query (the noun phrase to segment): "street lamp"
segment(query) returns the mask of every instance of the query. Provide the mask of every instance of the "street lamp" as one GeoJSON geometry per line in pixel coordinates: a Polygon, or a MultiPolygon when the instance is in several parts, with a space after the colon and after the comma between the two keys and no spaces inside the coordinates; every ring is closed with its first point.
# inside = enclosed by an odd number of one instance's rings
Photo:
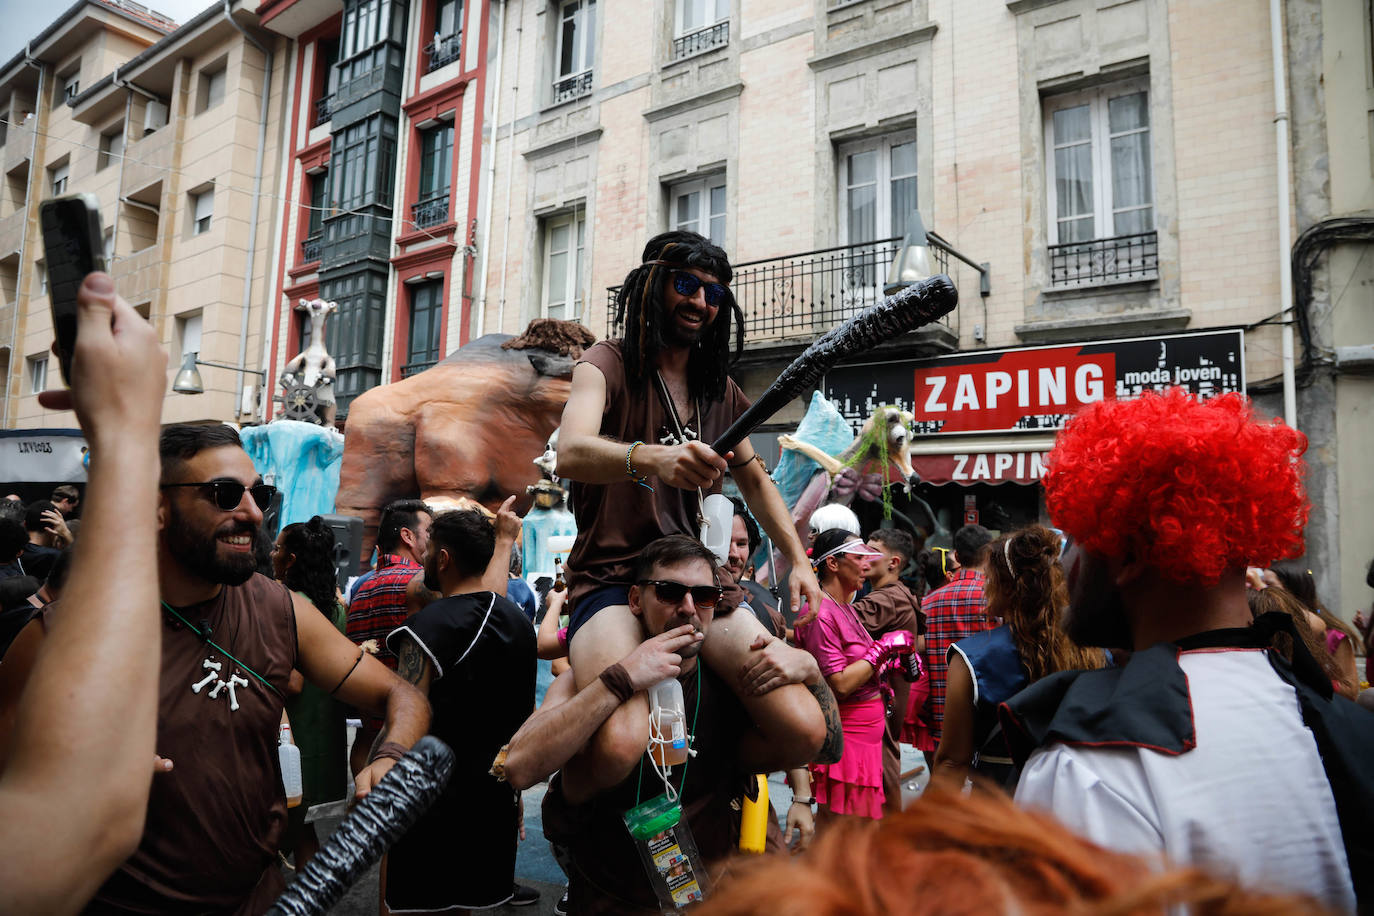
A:
{"type": "Polygon", "coordinates": [[[182,365],[173,381],[172,391],[182,394],[203,394],[205,389],[197,366],[206,366],[253,374],[262,378],[264,386],[266,381],[266,373],[262,370],[256,370],[218,363],[198,360],[198,351],[185,353],[182,365]]]}
{"type": "Polygon", "coordinates": [[[892,295],[908,286],[931,276],[929,247],[927,239],[927,233],[918,211],[913,210],[908,220],[901,247],[891,264],[886,282],[883,289],[884,295],[892,295]]]}

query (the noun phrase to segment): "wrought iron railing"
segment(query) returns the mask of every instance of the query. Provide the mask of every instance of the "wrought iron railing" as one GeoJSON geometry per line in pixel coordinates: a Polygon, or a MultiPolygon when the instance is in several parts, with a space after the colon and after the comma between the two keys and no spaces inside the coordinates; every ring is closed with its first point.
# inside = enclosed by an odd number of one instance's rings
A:
{"type": "Polygon", "coordinates": [[[322,232],[313,234],[302,240],[301,245],[302,263],[310,263],[320,260],[321,252],[322,232]]]}
{"type": "Polygon", "coordinates": [[[436,365],[437,360],[431,360],[427,361],[422,361],[406,364],[401,367],[401,374],[403,378],[409,377],[423,371],[436,365]]]}
{"type": "MultiPolygon", "coordinates": [[[[868,243],[836,247],[782,257],[742,263],[734,267],[731,289],[743,314],[746,345],[808,341],[828,331],[866,307],[881,300],[889,266],[901,245],[901,236],[868,243]]],[[[617,317],[616,295],[620,287],[608,288],[607,336],[616,337],[623,331],[617,317]]],[[[939,246],[932,245],[929,252],[935,269],[943,274],[948,272],[948,255],[939,246]]],[[[941,323],[957,332],[957,310],[942,318],[941,323]]]]}
{"type": "Polygon", "coordinates": [[[590,69],[568,76],[555,81],[553,85],[553,104],[559,104],[582,96],[591,92],[593,81],[593,70],[590,69]]]}
{"type": "Polygon", "coordinates": [[[316,100],[315,105],[315,115],[314,126],[318,126],[329,121],[331,119],[333,95],[325,95],[316,100]]]}
{"type": "Polygon", "coordinates": [[[1156,279],[1158,275],[1158,257],[1157,232],[1152,231],[1089,241],[1048,246],[1051,287],[1077,287],[1156,279]]]}
{"type": "Polygon", "coordinates": [[[448,220],[449,200],[449,193],[444,193],[440,195],[411,204],[412,220],[417,228],[425,228],[443,223],[448,220]]]}
{"type": "Polygon", "coordinates": [[[675,60],[691,56],[729,43],[729,19],[688,33],[673,40],[673,59],[675,60]]]}
{"type": "Polygon", "coordinates": [[[440,36],[436,34],[434,39],[423,49],[428,58],[427,73],[435,70],[458,59],[461,54],[461,31],[448,36],[440,36]]]}

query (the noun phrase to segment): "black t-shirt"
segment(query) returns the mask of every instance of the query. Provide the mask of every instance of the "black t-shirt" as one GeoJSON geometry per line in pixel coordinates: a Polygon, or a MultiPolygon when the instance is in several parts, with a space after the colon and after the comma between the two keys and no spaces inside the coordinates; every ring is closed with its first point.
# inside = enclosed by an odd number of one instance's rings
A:
{"type": "Polygon", "coordinates": [[[466,778],[486,775],[496,755],[533,711],[537,660],[535,631],[519,606],[488,591],[444,598],[426,607],[387,637],[388,648],[397,651],[399,634],[409,634],[427,655],[433,670],[429,694],[432,710],[430,733],[452,747],[457,758],[450,787],[460,785],[466,778]]]}
{"type": "Polygon", "coordinates": [[[41,582],[46,580],[54,562],[61,552],[55,548],[29,543],[24,546],[19,558],[25,574],[37,578],[41,582]]]}
{"type": "MultiPolygon", "coordinates": [[[[545,836],[553,843],[566,848],[575,867],[570,896],[579,913],[588,908],[583,905],[595,900],[594,912],[635,912],[639,909],[657,911],[657,901],[622,815],[639,803],[661,795],[665,789],[645,755],[642,768],[637,767],[622,783],[581,805],[570,805],[563,796],[560,773],[551,781],[543,806],[545,836]]],[[[730,804],[744,793],[749,775],[739,767],[738,752],[741,737],[752,724],[745,710],[728,686],[700,661],[693,671],[680,677],[689,729],[695,717],[693,749],[698,753],[688,761],[680,801],[701,856],[709,866],[720,862],[736,849],[739,833],[739,812],[730,804]],[[698,670],[700,674],[701,702],[697,712],[698,670]]],[[[676,789],[684,778],[683,766],[675,766],[669,778],[676,789]]]]}

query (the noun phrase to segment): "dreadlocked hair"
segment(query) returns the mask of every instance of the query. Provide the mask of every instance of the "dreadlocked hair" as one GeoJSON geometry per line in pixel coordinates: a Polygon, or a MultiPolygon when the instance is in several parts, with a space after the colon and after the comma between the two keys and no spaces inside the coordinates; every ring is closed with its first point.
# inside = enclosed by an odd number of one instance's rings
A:
{"type": "Polygon", "coordinates": [[[995,539],[986,550],[985,591],[989,616],[1003,618],[1010,627],[1015,646],[1033,682],[1056,671],[1100,668],[1105,666],[1105,657],[1101,649],[1085,649],[1073,642],[1063,630],[1062,621],[1068,598],[1063,571],[1059,562],[1060,540],[1056,533],[1040,525],[1032,525],[995,539]]]}
{"type": "Polygon", "coordinates": [[[616,322],[622,326],[621,350],[628,380],[635,385],[646,384],[660,352],[670,346],[665,334],[663,291],[674,269],[690,267],[712,274],[728,289],[717,317],[690,352],[687,370],[688,391],[691,397],[720,402],[725,395],[730,367],[743,351],[743,315],[728,285],[732,278],[732,270],[725,252],[697,233],[675,230],[655,236],[644,247],[640,265],[629,272],[617,295],[616,322]],[[734,329],[734,346],[731,352],[731,325],[734,329]],[[647,263],[662,260],[665,264],[647,263]]]}

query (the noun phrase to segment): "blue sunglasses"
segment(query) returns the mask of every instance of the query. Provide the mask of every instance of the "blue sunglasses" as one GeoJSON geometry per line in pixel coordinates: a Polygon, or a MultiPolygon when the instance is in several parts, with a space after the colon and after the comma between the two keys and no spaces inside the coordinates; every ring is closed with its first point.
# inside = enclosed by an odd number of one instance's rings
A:
{"type": "Polygon", "coordinates": [[[684,271],[674,271],[673,276],[673,285],[676,292],[683,296],[688,297],[694,296],[698,289],[704,288],[704,299],[707,305],[717,308],[724,299],[727,293],[727,288],[722,284],[703,281],[695,275],[684,271]]]}

